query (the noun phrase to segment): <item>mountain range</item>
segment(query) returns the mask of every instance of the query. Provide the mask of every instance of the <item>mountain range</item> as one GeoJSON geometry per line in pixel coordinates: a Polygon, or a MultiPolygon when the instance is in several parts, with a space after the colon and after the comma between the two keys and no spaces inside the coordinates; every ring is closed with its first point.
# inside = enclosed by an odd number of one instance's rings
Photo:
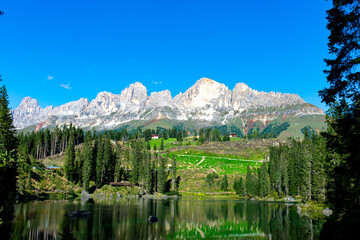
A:
{"type": "Polygon", "coordinates": [[[306,102],[296,94],[265,92],[254,90],[244,83],[237,83],[233,90],[222,84],[208,78],[201,78],[191,87],[173,98],[169,90],[153,92],[149,95],[145,86],[139,82],[132,84],[119,94],[102,91],[91,101],[85,98],[70,102],[57,107],[49,106],[41,109],[37,100],[30,97],[25,97],[17,108],[11,110],[13,117],[14,126],[19,130],[36,131],[42,128],[72,124],[85,129],[108,130],[120,129],[124,127],[132,128],[143,127],[154,128],[159,127],[168,128],[174,126],[179,126],[189,129],[197,129],[201,127],[217,127],[231,131],[235,129],[244,133],[255,127],[262,130],[270,125],[275,126],[289,121],[290,129],[293,133],[283,134],[285,138],[289,135],[298,136],[302,127],[310,126],[314,129],[320,130],[325,127],[324,119],[324,112],[319,108],[306,102]]]}

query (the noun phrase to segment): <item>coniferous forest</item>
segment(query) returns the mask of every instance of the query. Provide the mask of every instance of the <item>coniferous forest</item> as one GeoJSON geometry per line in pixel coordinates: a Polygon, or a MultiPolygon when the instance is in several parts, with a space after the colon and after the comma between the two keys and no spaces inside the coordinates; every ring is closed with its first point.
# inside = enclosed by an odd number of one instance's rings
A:
{"type": "MultiPolygon", "coordinates": [[[[274,139],[291,126],[288,122],[270,124],[263,129],[255,127],[244,132],[238,128],[230,129],[226,126],[206,127],[195,129],[187,129],[181,125],[168,128],[147,129],[140,127],[129,133],[126,127],[116,131],[86,131],[71,124],[29,133],[23,132],[17,133],[13,125],[13,120],[9,107],[9,97],[5,86],[0,78],[0,91],[0,225],[12,222],[15,205],[25,200],[33,200],[38,189],[33,188],[35,182],[40,179],[57,181],[63,185],[92,192],[108,185],[136,187],[141,190],[141,194],[179,194],[180,170],[193,178],[200,172],[190,171],[179,163],[176,154],[171,155],[166,141],[170,138],[176,139],[176,144],[182,157],[188,157],[188,166],[199,166],[208,156],[190,156],[183,145],[204,146],[230,142],[231,133],[239,137],[238,147],[246,141],[274,139]],[[40,161],[55,156],[61,159],[63,167],[54,170],[40,161]],[[160,142],[151,146],[152,135],[157,135],[160,142]],[[198,158],[192,163],[190,157],[198,158]]],[[[210,165],[208,173],[201,172],[205,185],[196,182],[195,186],[209,189],[214,188],[223,194],[228,194],[230,187],[243,199],[276,201],[282,199],[309,204],[319,204],[331,208],[334,213],[327,218],[319,237],[321,239],[350,239],[357,234],[356,230],[360,223],[360,76],[359,68],[360,60],[359,52],[360,48],[359,36],[360,32],[360,2],[355,0],[333,0],[331,9],[327,11],[327,28],[330,32],[328,46],[330,57],[324,60],[328,68],[324,71],[329,86],[318,92],[328,107],[326,121],[328,128],[322,132],[317,132],[309,127],[302,128],[304,139],[291,139],[269,146],[268,153],[263,159],[232,159],[223,152],[224,161],[238,161],[242,160],[257,163],[248,166],[232,180],[227,173],[220,176],[210,165]]],[[[212,158],[220,158],[217,154],[212,154],[212,158]]],[[[53,187],[52,192],[59,191],[53,187]]],[[[204,233],[199,231],[202,238],[204,233]]]]}

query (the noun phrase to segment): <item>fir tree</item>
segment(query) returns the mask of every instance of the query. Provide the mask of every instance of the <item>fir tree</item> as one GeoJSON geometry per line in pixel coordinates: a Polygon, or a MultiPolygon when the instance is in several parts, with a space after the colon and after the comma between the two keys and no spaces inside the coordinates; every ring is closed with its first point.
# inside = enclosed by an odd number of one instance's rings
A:
{"type": "Polygon", "coordinates": [[[324,139],[314,135],[312,138],[312,145],[314,146],[312,152],[311,185],[312,186],[311,191],[311,195],[314,200],[322,202],[325,201],[326,185],[326,177],[324,163],[325,165],[326,155],[326,147],[324,139]]]}
{"type": "Polygon", "coordinates": [[[233,187],[233,188],[237,195],[238,193],[239,195],[239,181],[238,177],[234,180],[233,187]]]}
{"type": "Polygon", "coordinates": [[[164,140],[162,137],[161,141],[160,150],[163,151],[164,149],[164,140]]]}
{"type": "Polygon", "coordinates": [[[305,138],[302,144],[304,149],[300,155],[298,160],[300,164],[299,185],[300,183],[300,192],[299,192],[301,196],[303,201],[306,201],[311,200],[311,154],[310,143],[308,137],[307,138],[305,134],[305,138]]]}
{"type": "Polygon", "coordinates": [[[254,195],[254,189],[255,185],[254,187],[253,175],[249,164],[247,165],[246,182],[245,182],[247,194],[250,196],[254,195]]]}
{"type": "Polygon", "coordinates": [[[160,156],[160,164],[158,174],[158,191],[161,193],[165,193],[166,191],[166,186],[168,175],[167,177],[166,168],[166,158],[160,156]]]}
{"type": "Polygon", "coordinates": [[[334,210],[334,214],[333,221],[327,221],[324,228],[324,239],[335,238],[349,239],[357,234],[358,221],[360,214],[360,189],[359,185],[360,179],[360,156],[359,152],[360,142],[360,90],[359,86],[360,78],[359,64],[360,66],[359,56],[360,44],[359,40],[360,18],[360,2],[353,0],[333,0],[333,7],[327,11],[327,18],[328,22],[327,27],[330,32],[328,45],[329,51],[333,59],[326,59],[325,62],[330,69],[324,71],[327,76],[329,86],[322,91],[320,91],[320,95],[329,108],[327,119],[328,127],[325,134],[328,151],[334,154],[327,159],[327,170],[329,182],[327,188],[327,194],[329,202],[334,210]]]}
{"type": "Polygon", "coordinates": [[[260,197],[264,197],[268,195],[269,187],[269,178],[268,176],[266,163],[262,163],[260,167],[259,174],[258,182],[259,188],[259,195],[260,197]]]}
{"type": "Polygon", "coordinates": [[[70,134],[69,143],[66,149],[66,151],[64,161],[64,170],[65,176],[69,181],[73,182],[75,179],[75,152],[74,139],[74,135],[72,131],[70,134]]]}
{"type": "Polygon", "coordinates": [[[85,190],[88,191],[89,189],[89,184],[93,173],[93,169],[92,169],[94,164],[93,163],[94,160],[93,155],[93,150],[91,144],[91,133],[89,132],[87,132],[84,145],[82,152],[84,161],[82,177],[83,177],[83,181],[85,190]]]}
{"type": "Polygon", "coordinates": [[[16,150],[18,143],[17,139],[15,136],[15,129],[13,125],[13,121],[11,113],[9,107],[8,109],[9,102],[7,93],[6,89],[4,84],[4,86],[0,87],[0,152],[3,153],[7,152],[13,156],[17,155],[16,154],[16,150]]]}
{"type": "Polygon", "coordinates": [[[99,138],[97,142],[97,147],[96,164],[96,184],[99,189],[102,186],[103,182],[103,169],[104,165],[103,162],[104,146],[102,141],[103,140],[99,138]]]}
{"type": "Polygon", "coordinates": [[[172,161],[171,173],[172,177],[172,181],[173,191],[176,191],[177,190],[176,187],[177,170],[176,160],[175,156],[173,156],[172,161]]]}
{"type": "Polygon", "coordinates": [[[107,135],[106,134],[104,144],[103,163],[103,181],[107,183],[112,181],[114,176],[114,169],[115,165],[112,147],[109,136],[107,135]]]}
{"type": "Polygon", "coordinates": [[[220,188],[222,191],[227,191],[228,187],[228,181],[226,173],[221,181],[220,188]]]}
{"type": "Polygon", "coordinates": [[[79,183],[81,186],[82,182],[82,176],[84,160],[83,156],[79,149],[77,149],[75,155],[75,160],[74,177],[74,183],[79,183]]]}
{"type": "Polygon", "coordinates": [[[215,173],[210,173],[208,174],[207,174],[206,178],[206,182],[210,188],[214,185],[215,181],[214,177],[215,173]]]}
{"type": "Polygon", "coordinates": [[[116,146],[116,162],[114,174],[114,181],[117,182],[121,180],[122,170],[122,149],[120,145],[120,144],[117,143],[116,146]]]}
{"type": "Polygon", "coordinates": [[[238,194],[242,197],[246,197],[246,191],[245,182],[241,176],[238,184],[238,190],[239,188],[238,192],[239,192],[238,194]]]}
{"type": "Polygon", "coordinates": [[[152,194],[154,191],[154,181],[153,177],[154,174],[152,166],[151,156],[151,152],[149,150],[145,155],[145,165],[146,173],[145,178],[146,176],[145,183],[145,188],[148,194],[152,194]]]}
{"type": "Polygon", "coordinates": [[[183,140],[183,137],[181,131],[178,131],[178,133],[176,137],[178,142],[181,144],[183,140]]]}

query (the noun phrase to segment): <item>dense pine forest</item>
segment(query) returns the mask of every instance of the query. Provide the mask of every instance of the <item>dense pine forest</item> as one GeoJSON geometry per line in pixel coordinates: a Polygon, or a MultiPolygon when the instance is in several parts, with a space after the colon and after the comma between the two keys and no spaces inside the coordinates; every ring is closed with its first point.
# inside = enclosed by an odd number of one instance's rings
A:
{"type": "Polygon", "coordinates": [[[299,141],[293,140],[291,145],[282,145],[270,147],[270,154],[268,162],[263,162],[259,168],[251,168],[248,165],[246,176],[238,178],[234,183],[234,189],[242,197],[251,197],[255,196],[263,198],[269,195],[276,197],[295,196],[301,197],[302,201],[315,200],[313,201],[324,202],[326,198],[327,175],[326,170],[326,159],[335,156],[330,156],[326,151],[325,139],[318,135],[312,135],[311,140],[306,130],[304,141],[299,141]]]}

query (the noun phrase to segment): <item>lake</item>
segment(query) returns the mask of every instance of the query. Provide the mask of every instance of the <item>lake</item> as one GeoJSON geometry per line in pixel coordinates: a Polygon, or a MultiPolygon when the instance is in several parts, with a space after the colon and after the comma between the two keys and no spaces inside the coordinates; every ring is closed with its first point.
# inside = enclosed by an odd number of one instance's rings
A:
{"type": "Polygon", "coordinates": [[[263,202],[228,200],[165,200],[143,199],[133,199],[116,202],[88,203],[83,204],[78,201],[39,201],[17,205],[15,209],[15,216],[11,227],[11,239],[277,239],[314,239],[319,235],[323,222],[313,220],[298,215],[296,205],[263,202]],[[88,211],[91,215],[80,217],[70,217],[66,214],[74,211],[88,211]],[[148,223],[149,215],[157,216],[160,220],[155,223],[148,223]]]}

